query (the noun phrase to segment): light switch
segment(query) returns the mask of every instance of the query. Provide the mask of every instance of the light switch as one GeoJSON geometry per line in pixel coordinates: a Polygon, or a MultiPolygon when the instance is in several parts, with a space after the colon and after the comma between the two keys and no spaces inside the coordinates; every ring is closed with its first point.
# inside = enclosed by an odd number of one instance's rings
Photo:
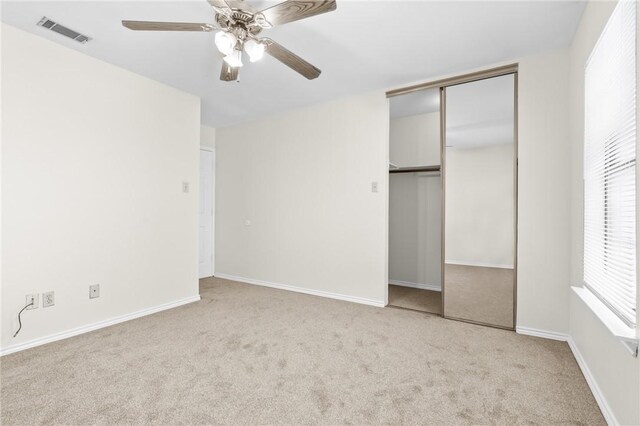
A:
{"type": "Polygon", "coordinates": [[[182,185],[182,189],[184,193],[189,193],[190,187],[189,182],[183,182],[182,185]]]}
{"type": "Polygon", "coordinates": [[[371,185],[371,192],[376,193],[378,192],[378,182],[373,181],[371,185]]]}

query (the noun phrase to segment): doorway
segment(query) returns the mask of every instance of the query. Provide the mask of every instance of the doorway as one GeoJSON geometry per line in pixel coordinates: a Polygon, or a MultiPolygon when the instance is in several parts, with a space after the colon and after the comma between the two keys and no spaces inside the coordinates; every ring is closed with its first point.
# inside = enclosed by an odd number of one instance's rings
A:
{"type": "Polygon", "coordinates": [[[441,281],[441,234],[442,186],[440,174],[441,142],[440,94],[439,87],[392,98],[390,104],[389,173],[389,260],[388,301],[390,306],[435,314],[442,314],[441,281]]]}
{"type": "Polygon", "coordinates": [[[215,150],[211,148],[207,148],[201,147],[200,152],[199,210],[199,278],[203,278],[213,276],[214,270],[214,214],[215,210],[214,205],[215,157],[215,150]]]}

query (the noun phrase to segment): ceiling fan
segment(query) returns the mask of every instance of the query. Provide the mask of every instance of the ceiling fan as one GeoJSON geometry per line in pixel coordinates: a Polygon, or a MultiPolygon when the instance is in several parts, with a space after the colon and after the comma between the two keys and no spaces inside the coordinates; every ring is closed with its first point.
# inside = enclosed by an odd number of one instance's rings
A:
{"type": "Polygon", "coordinates": [[[238,81],[239,69],[242,65],[242,52],[247,54],[251,62],[260,60],[265,52],[310,80],[319,77],[321,70],[269,38],[259,37],[262,30],[336,10],[336,0],[319,1],[309,0],[288,0],[261,11],[255,11],[241,0],[207,0],[215,12],[215,23],[193,23],[138,21],[123,20],[121,25],[132,30],[153,31],[185,31],[208,32],[219,29],[215,36],[215,45],[224,56],[220,78],[224,81],[238,81]]]}

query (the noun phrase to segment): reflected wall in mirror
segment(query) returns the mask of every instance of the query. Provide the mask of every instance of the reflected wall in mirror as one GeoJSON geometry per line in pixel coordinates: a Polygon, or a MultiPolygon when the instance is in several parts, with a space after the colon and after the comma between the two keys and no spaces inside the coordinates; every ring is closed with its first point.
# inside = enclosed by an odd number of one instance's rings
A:
{"type": "Polygon", "coordinates": [[[446,114],[444,185],[445,191],[443,286],[444,284],[444,316],[512,329],[514,324],[515,270],[516,171],[515,110],[515,74],[510,74],[445,88],[446,114]]]}

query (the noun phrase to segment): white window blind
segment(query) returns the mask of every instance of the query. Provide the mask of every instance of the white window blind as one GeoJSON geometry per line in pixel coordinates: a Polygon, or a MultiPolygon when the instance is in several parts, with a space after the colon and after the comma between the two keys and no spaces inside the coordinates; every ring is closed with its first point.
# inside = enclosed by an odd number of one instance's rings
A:
{"type": "Polygon", "coordinates": [[[585,114],[584,211],[584,285],[590,290],[629,326],[635,326],[636,318],[636,72],[636,1],[621,0],[617,5],[593,51],[587,63],[585,73],[585,114]]]}

